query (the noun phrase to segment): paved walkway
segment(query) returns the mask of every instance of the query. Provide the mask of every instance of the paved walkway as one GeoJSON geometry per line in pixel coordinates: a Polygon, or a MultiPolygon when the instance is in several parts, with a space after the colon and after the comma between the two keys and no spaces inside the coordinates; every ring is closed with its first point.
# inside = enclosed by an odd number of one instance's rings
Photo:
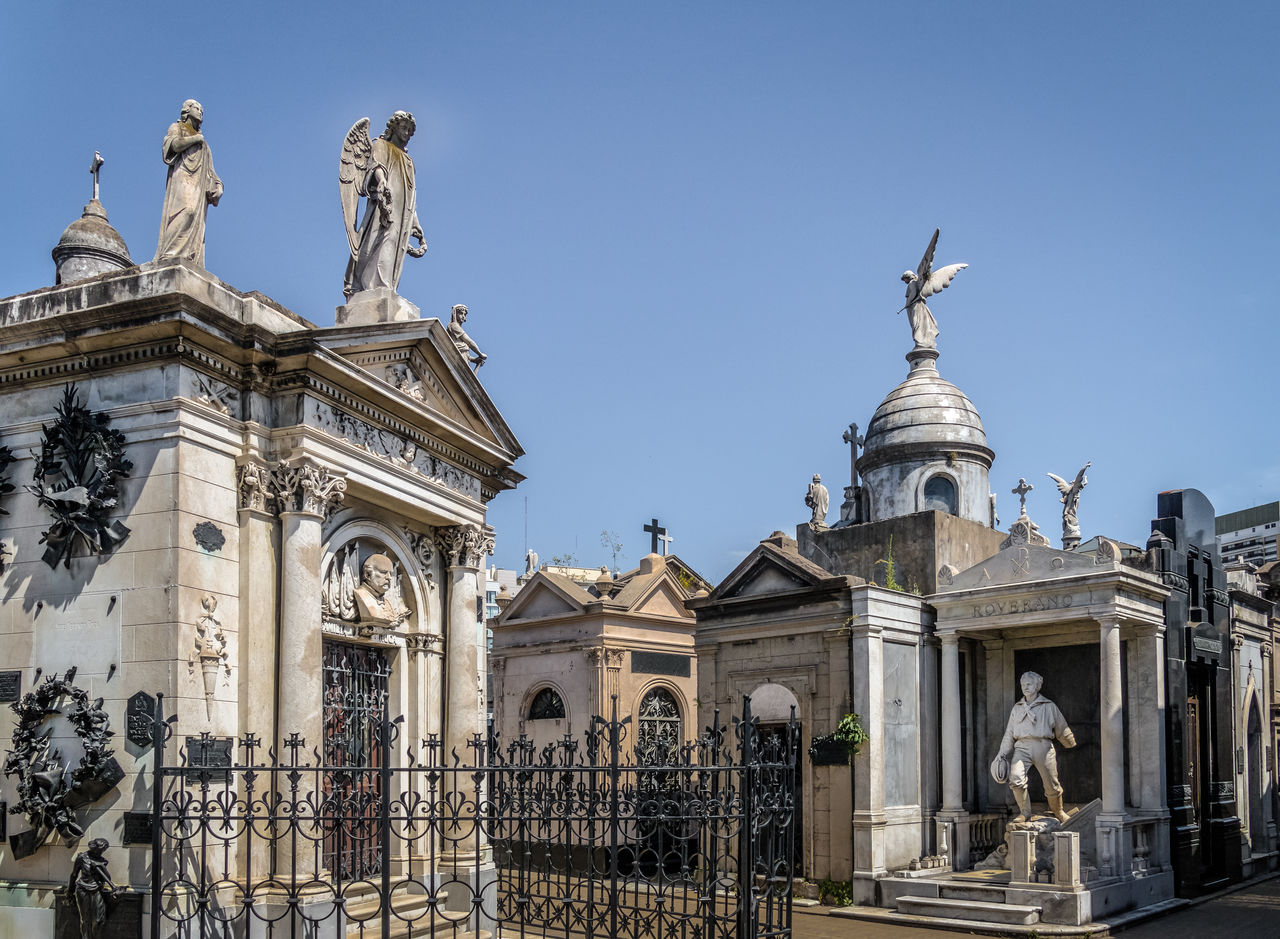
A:
{"type": "MultiPolygon", "coordinates": [[[[1277,939],[1280,935],[1280,878],[1273,878],[1258,884],[1134,926],[1115,934],[1120,939],[1233,939],[1240,936],[1249,939],[1277,939]]],[[[794,939],[941,939],[962,934],[955,932],[882,924],[812,913],[796,908],[793,919],[794,939]]]]}

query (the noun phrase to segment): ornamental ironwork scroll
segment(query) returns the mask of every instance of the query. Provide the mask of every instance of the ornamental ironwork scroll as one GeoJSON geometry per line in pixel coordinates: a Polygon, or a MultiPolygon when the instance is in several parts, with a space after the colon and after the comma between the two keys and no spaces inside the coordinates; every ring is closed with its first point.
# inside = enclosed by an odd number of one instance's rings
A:
{"type": "Polygon", "coordinates": [[[180,731],[158,718],[152,783],[156,794],[151,912],[162,933],[254,934],[286,928],[313,937],[465,936],[482,929],[497,935],[737,939],[790,938],[798,723],[776,733],[762,732],[745,701],[743,716],[721,725],[719,711],[700,737],[666,748],[664,764],[640,763],[629,740],[631,717],[618,718],[616,697],[610,718],[593,717],[587,731],[540,747],[524,734],[511,741],[476,734],[459,753],[435,735],[420,741],[399,740],[400,719],[377,713],[368,748],[357,753],[315,752],[295,733],[274,749],[251,733],[241,738],[226,778],[192,778],[184,769],[192,755],[166,748],[165,740],[180,731]],[[276,857],[274,868],[261,870],[244,859],[276,857]],[[359,864],[336,863],[334,856],[359,859],[359,864]]]}

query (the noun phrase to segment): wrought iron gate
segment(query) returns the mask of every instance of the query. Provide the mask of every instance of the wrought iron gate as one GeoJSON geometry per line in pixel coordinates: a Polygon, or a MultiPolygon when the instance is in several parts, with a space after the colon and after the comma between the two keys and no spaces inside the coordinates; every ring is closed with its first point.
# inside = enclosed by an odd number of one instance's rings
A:
{"type": "Polygon", "coordinates": [[[345,880],[357,880],[376,874],[380,868],[380,837],[379,812],[383,797],[381,732],[387,713],[388,679],[391,671],[384,650],[329,640],[323,642],[323,765],[332,769],[323,776],[323,806],[342,806],[343,815],[327,828],[322,858],[323,869],[337,873],[345,880]]]}
{"type": "Polygon", "coordinates": [[[741,939],[790,937],[794,792],[799,730],[794,721],[779,734],[760,735],[746,700],[741,717],[721,726],[718,712],[702,738],[670,750],[664,763],[636,763],[629,718],[595,718],[586,734],[538,749],[524,736],[510,742],[476,735],[460,755],[435,738],[410,743],[397,739],[400,721],[381,715],[375,749],[366,762],[327,767],[291,736],[277,753],[250,733],[239,741],[236,764],[213,773],[192,770],[190,755],[180,748],[176,765],[166,765],[166,743],[175,731],[158,698],[155,734],[152,937],[360,937],[451,937],[485,931],[501,936],[648,939],[741,939]],[[332,832],[361,830],[374,810],[378,832],[376,874],[362,874],[325,862],[332,832]],[[349,784],[324,790],[324,779],[342,773],[349,784]]]}

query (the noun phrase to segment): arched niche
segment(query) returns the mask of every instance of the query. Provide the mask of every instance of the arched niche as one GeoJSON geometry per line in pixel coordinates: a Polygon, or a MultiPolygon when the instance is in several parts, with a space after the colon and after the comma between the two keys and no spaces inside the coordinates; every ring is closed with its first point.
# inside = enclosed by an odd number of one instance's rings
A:
{"type": "Polygon", "coordinates": [[[751,714],[763,724],[785,723],[791,719],[793,707],[798,720],[800,716],[800,707],[796,696],[787,687],[774,683],[766,683],[758,686],[750,692],[751,704],[751,714]]]}

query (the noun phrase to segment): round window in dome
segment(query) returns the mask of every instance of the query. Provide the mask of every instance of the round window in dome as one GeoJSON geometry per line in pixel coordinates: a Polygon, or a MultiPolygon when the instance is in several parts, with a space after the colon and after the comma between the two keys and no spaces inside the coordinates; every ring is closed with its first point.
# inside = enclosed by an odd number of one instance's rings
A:
{"type": "Polygon", "coordinates": [[[945,476],[939,475],[931,478],[926,482],[923,491],[924,501],[923,510],[934,510],[953,515],[957,514],[957,498],[956,487],[953,481],[945,476]]]}

